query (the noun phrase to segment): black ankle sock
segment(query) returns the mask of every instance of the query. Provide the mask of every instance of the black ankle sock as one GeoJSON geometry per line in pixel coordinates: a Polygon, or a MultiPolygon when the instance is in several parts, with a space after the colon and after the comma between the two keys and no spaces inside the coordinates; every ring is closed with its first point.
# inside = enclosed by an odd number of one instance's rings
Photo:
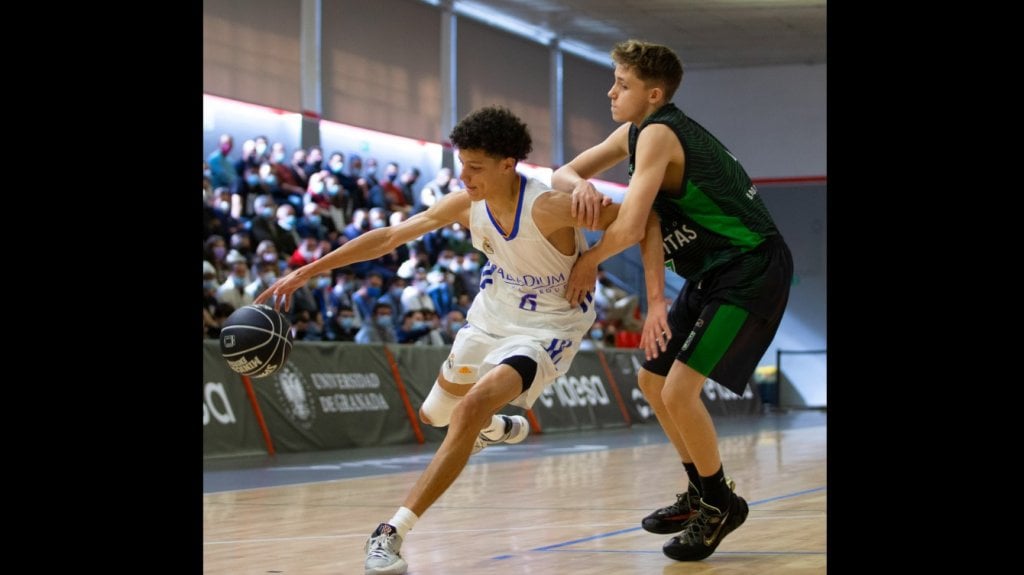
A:
{"type": "Polygon", "coordinates": [[[682,462],[683,465],[687,474],[689,483],[688,490],[689,492],[698,496],[699,498],[701,491],[700,487],[701,485],[701,479],[694,463],[682,462]]]}
{"type": "Polygon", "coordinates": [[[728,507],[730,500],[730,490],[726,483],[723,468],[721,465],[717,472],[713,475],[709,477],[701,477],[702,493],[702,500],[709,505],[716,507],[724,512],[728,507]]]}

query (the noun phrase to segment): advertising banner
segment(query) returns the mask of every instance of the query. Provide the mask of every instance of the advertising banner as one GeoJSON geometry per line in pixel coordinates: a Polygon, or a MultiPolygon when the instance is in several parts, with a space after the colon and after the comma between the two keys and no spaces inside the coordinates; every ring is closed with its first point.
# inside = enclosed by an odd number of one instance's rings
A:
{"type": "MultiPolygon", "coordinates": [[[[419,410],[430,391],[440,371],[442,365],[450,352],[450,346],[429,346],[390,344],[387,348],[392,354],[398,366],[400,375],[408,393],[417,421],[419,417],[419,410]]],[[[426,443],[439,443],[443,440],[446,433],[447,427],[437,428],[419,421],[420,428],[426,443]]]]}
{"type": "Polygon", "coordinates": [[[314,342],[302,342],[295,345],[285,365],[273,375],[252,380],[268,428],[278,452],[290,452],[413,443],[415,439],[390,366],[380,344],[357,345],[314,342]]]}
{"type": "MultiPolygon", "coordinates": [[[[654,413],[638,386],[637,376],[644,360],[643,351],[638,349],[604,349],[604,353],[627,408],[634,423],[657,423],[654,413]]],[[[702,400],[712,416],[748,415],[761,413],[761,403],[756,386],[748,385],[742,395],[737,395],[713,380],[706,380],[701,393],[702,400]]]]}
{"type": "Polygon", "coordinates": [[[616,427],[624,427],[628,425],[615,399],[605,371],[594,351],[580,351],[576,356],[567,374],[560,377],[543,392],[534,405],[532,411],[544,432],[574,430],[598,429],[616,427]]]}
{"type": "Polygon", "coordinates": [[[240,376],[229,368],[220,353],[219,341],[203,341],[203,457],[266,454],[266,446],[240,376]]]}

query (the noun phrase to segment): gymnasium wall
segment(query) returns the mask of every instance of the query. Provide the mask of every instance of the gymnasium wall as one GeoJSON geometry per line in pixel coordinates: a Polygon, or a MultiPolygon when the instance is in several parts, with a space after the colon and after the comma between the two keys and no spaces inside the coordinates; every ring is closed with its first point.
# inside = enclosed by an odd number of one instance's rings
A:
{"type": "MultiPolygon", "coordinates": [[[[447,134],[441,134],[440,37],[441,9],[416,0],[323,0],[321,85],[324,119],[440,144],[447,134]]],[[[752,178],[784,178],[826,175],[826,65],[687,70],[674,102],[717,135],[741,160],[752,178]]],[[[548,48],[467,18],[458,17],[457,99],[459,117],[484,104],[507,104],[531,126],[536,145],[529,162],[549,166],[553,146],[562,145],[566,160],[603,138],[613,128],[606,94],[611,85],[613,69],[564,54],[565,143],[550,142],[550,81],[548,48]]],[[[302,112],[300,89],[300,2],[281,3],[270,0],[204,0],[203,5],[203,92],[295,112],[302,112]]],[[[621,165],[605,174],[604,179],[625,184],[626,171],[621,165]]],[[[217,137],[204,133],[204,155],[214,151],[217,137]]]]}
{"type": "MultiPolygon", "coordinates": [[[[440,166],[442,90],[440,84],[440,9],[416,0],[323,0],[322,71],[323,118],[317,135],[326,155],[335,150],[421,168],[421,182],[428,182],[440,166]]],[[[269,0],[204,0],[204,93],[209,95],[204,103],[203,158],[214,150],[221,132],[234,134],[237,155],[242,140],[260,134],[284,142],[290,151],[300,145],[302,133],[300,81],[300,2],[280,3],[269,0]],[[278,111],[240,105],[213,96],[266,105],[278,111]]],[[[826,175],[826,90],[827,64],[746,68],[688,70],[673,101],[728,145],[753,178],[820,178],[826,175]]],[[[551,142],[549,48],[460,16],[456,33],[458,44],[456,93],[459,117],[484,104],[506,104],[527,121],[535,139],[529,162],[547,167],[555,146],[562,146],[566,160],[602,139],[613,129],[606,94],[612,83],[612,69],[568,54],[563,54],[564,142],[551,142]]],[[[826,349],[825,217],[826,185],[761,185],[762,194],[794,252],[797,275],[787,315],[762,365],[775,363],[775,349],[826,349]]],[[[788,403],[799,406],[826,405],[825,357],[807,357],[790,363],[788,403]]],[[[632,249],[608,265],[621,268],[621,276],[641,294],[638,250],[632,249]]],[[[620,165],[601,176],[610,182],[626,183],[626,166],[620,165]]]]}
{"type": "MultiPolygon", "coordinates": [[[[685,71],[682,85],[673,100],[679,107],[708,129],[734,153],[752,178],[788,178],[826,175],[826,87],[827,65],[800,65],[685,71]]],[[[685,63],[686,54],[679,54],[685,63]]]]}

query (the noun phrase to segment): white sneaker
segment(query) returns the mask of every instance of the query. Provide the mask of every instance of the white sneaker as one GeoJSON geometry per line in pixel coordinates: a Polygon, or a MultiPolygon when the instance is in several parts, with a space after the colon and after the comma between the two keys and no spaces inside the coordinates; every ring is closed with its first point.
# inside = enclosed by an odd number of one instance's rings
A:
{"type": "Polygon", "coordinates": [[[489,439],[481,432],[475,442],[471,454],[477,453],[487,446],[500,443],[515,444],[522,442],[528,436],[530,429],[528,420],[525,417],[517,415],[512,416],[502,415],[498,415],[505,420],[505,433],[497,439],[489,439]]]}
{"type": "Polygon", "coordinates": [[[401,575],[406,573],[408,567],[406,561],[400,556],[401,538],[394,527],[386,523],[381,523],[371,535],[364,546],[364,550],[367,554],[365,562],[365,575],[401,575]]]}

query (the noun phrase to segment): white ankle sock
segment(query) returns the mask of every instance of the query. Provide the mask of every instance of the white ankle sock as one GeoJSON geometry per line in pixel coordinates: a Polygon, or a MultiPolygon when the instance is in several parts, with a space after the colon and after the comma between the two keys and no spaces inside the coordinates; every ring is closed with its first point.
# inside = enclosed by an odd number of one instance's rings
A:
{"type": "Polygon", "coordinates": [[[500,439],[505,434],[505,419],[498,415],[494,415],[489,425],[481,430],[482,434],[489,439],[494,440],[500,439]]]}
{"type": "Polygon", "coordinates": [[[391,525],[396,528],[398,535],[404,540],[407,534],[413,527],[419,518],[416,514],[406,507],[400,507],[396,514],[387,522],[391,525]]]}

